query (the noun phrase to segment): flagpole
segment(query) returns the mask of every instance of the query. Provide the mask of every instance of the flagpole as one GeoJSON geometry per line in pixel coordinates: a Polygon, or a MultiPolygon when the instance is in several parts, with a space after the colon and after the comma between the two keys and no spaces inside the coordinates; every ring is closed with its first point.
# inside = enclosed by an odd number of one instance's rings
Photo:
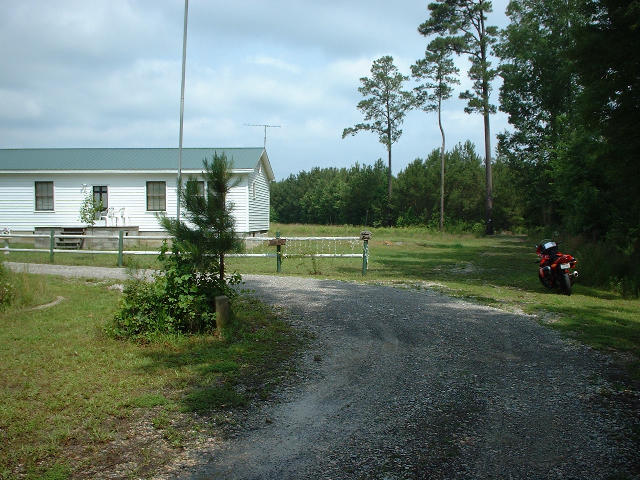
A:
{"type": "Polygon", "coordinates": [[[180,221],[180,194],[182,190],[182,155],[183,133],[184,101],[185,79],[186,52],[187,34],[188,2],[188,0],[185,0],[184,20],[183,41],[182,64],[181,96],[180,101],[180,115],[179,138],[178,167],[177,190],[176,201],[177,199],[177,220],[180,221]]]}

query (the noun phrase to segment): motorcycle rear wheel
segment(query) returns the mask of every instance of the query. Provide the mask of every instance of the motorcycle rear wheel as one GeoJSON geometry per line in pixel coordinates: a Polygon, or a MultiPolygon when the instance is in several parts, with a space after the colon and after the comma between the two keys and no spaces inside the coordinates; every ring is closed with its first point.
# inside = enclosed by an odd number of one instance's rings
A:
{"type": "Polygon", "coordinates": [[[572,286],[570,277],[567,273],[563,273],[560,279],[560,287],[563,293],[569,296],[571,295],[572,286]]]}

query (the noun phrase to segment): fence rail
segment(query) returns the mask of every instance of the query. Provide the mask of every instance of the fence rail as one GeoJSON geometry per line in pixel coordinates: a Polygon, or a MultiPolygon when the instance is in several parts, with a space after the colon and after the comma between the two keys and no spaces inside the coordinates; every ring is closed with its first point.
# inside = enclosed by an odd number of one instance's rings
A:
{"type": "MultiPolygon", "coordinates": [[[[119,231],[117,236],[68,234],[58,233],[51,229],[50,234],[26,234],[0,233],[0,239],[4,240],[4,246],[0,249],[6,255],[15,252],[49,253],[50,263],[54,263],[55,254],[65,253],[86,254],[109,254],[118,256],[117,266],[122,267],[124,263],[124,255],[160,255],[160,250],[124,250],[124,241],[135,240],[158,240],[167,241],[173,238],[168,236],[148,235],[130,235],[124,236],[124,231],[119,231]],[[103,250],[72,248],[55,248],[56,239],[63,240],[67,239],[98,240],[103,241],[118,242],[118,250],[103,250]],[[23,238],[34,239],[34,247],[36,239],[49,239],[49,248],[14,248],[9,246],[9,238],[23,238]]],[[[225,254],[225,257],[244,258],[276,258],[276,271],[281,272],[283,258],[362,258],[362,275],[366,275],[369,255],[368,248],[369,232],[362,232],[361,237],[281,237],[278,232],[275,237],[245,237],[242,241],[261,243],[276,247],[275,253],[235,253],[225,254]],[[363,241],[362,253],[298,253],[289,253],[282,250],[287,242],[300,242],[329,241],[337,242],[342,241],[356,242],[363,241]]]]}

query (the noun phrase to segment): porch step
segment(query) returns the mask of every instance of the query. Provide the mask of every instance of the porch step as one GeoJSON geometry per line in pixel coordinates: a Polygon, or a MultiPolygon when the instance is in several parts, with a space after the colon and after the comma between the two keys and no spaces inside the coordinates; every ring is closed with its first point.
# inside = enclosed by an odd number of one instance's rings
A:
{"type": "MultiPolygon", "coordinates": [[[[55,249],[61,249],[78,250],[82,248],[85,239],[79,238],[60,238],[56,237],[55,242],[55,249]]],[[[60,234],[63,235],[85,235],[85,228],[63,228],[60,234]]]]}

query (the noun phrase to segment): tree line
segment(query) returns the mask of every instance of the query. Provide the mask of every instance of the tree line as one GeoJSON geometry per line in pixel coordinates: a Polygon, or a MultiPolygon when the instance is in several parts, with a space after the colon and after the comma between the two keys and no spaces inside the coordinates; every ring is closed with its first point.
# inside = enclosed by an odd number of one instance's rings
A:
{"type": "MultiPolygon", "coordinates": [[[[272,220],[285,223],[345,224],[376,226],[386,225],[390,217],[392,225],[404,226],[415,225],[428,225],[438,229],[440,217],[440,150],[435,148],[426,159],[416,159],[396,176],[391,176],[394,194],[390,202],[388,194],[388,167],[380,158],[372,165],[355,165],[349,168],[314,168],[309,171],[302,171],[272,185],[271,196],[272,220]]],[[[448,229],[466,230],[473,229],[483,231],[484,213],[484,169],[482,159],[477,153],[473,144],[469,140],[444,154],[449,174],[445,177],[445,224],[448,229]]],[[[494,167],[500,198],[496,211],[497,225],[499,229],[506,229],[523,224],[520,212],[506,206],[515,204],[513,199],[503,199],[502,195],[516,195],[514,189],[510,187],[509,170],[503,162],[495,162],[494,167]]]]}
{"type": "Polygon", "coordinates": [[[315,169],[292,176],[273,185],[273,218],[285,222],[376,224],[432,223],[439,209],[449,224],[484,222],[487,234],[494,228],[543,227],[600,240],[612,240],[629,251],[640,252],[640,175],[636,172],[640,153],[640,0],[512,0],[505,11],[510,22],[502,31],[486,23],[492,2],[484,0],[438,0],[428,5],[428,18],[418,25],[418,32],[428,39],[424,58],[416,61],[411,73],[420,84],[412,90],[407,87],[409,76],[398,71],[389,55],[373,62],[370,77],[362,77],[360,91],[364,98],[358,105],[364,121],[344,130],[343,137],[363,131],[375,132],[388,151],[386,166],[380,159],[373,166],[356,165],[348,169],[315,169]],[[445,126],[438,115],[443,144],[425,159],[417,159],[395,177],[391,173],[391,147],[400,137],[404,114],[410,107],[440,113],[443,101],[450,97],[458,74],[451,60],[454,55],[467,55],[472,62],[468,75],[474,83],[472,89],[458,94],[467,101],[465,112],[483,114],[485,129],[484,159],[477,154],[473,145],[464,144],[445,150],[445,126]],[[496,156],[491,155],[489,118],[497,109],[488,102],[494,77],[502,77],[498,108],[508,114],[511,130],[499,134],[496,156]],[[492,68],[489,53],[499,60],[492,68]]]}

